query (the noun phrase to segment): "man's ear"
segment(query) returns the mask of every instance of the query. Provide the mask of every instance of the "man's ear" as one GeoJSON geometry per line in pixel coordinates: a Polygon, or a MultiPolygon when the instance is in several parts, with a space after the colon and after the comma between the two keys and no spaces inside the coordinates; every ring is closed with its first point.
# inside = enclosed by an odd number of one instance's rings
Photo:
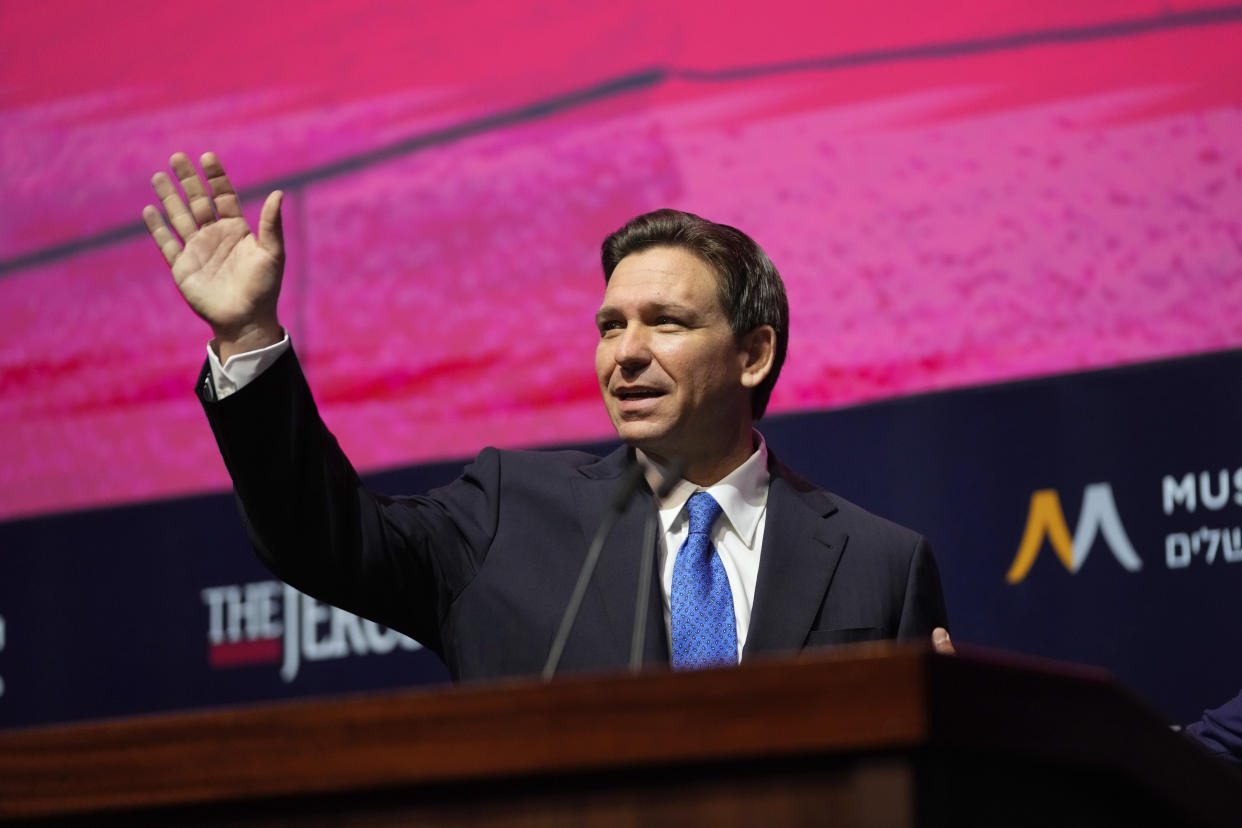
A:
{"type": "Polygon", "coordinates": [[[742,371],[741,380],[744,387],[752,389],[758,386],[764,380],[771,370],[775,356],[776,336],[774,328],[770,325],[763,325],[753,329],[741,338],[739,350],[742,371]]]}

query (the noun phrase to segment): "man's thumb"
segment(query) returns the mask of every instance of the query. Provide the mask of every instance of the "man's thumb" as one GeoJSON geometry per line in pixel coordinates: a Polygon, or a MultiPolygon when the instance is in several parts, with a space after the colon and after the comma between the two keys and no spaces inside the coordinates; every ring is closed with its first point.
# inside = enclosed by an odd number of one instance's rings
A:
{"type": "Polygon", "coordinates": [[[284,241],[281,214],[283,191],[277,190],[270,193],[263,205],[258,225],[258,242],[261,247],[276,256],[282,257],[284,253],[284,241]]]}

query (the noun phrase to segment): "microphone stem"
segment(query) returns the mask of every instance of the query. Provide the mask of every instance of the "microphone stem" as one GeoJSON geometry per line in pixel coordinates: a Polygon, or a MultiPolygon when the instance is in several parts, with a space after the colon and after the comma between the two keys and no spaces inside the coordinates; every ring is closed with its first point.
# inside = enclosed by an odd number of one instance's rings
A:
{"type": "Polygon", "coordinates": [[[620,516],[620,510],[609,510],[594,538],[585,558],[572,594],[548,654],[542,673],[543,680],[550,680],[554,675],[574,622],[607,537],[620,516]]]}
{"type": "Polygon", "coordinates": [[[635,618],[633,626],[629,666],[631,672],[639,672],[642,666],[652,574],[655,564],[655,549],[658,526],[656,515],[654,511],[648,513],[644,529],[644,536],[641,555],[639,561],[638,583],[635,607],[635,618]]]}

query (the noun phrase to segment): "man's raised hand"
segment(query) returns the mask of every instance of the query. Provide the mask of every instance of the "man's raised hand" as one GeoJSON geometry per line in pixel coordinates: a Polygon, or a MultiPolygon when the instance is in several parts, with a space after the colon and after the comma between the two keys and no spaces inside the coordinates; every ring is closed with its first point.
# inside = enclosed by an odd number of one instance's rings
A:
{"type": "Polygon", "coordinates": [[[223,362],[234,354],[274,344],[284,336],[276,312],[284,264],[284,250],[281,217],[282,192],[276,190],[267,197],[259,218],[257,239],[242,215],[239,199],[216,154],[208,152],[200,158],[205,184],[186,155],[177,152],[169,160],[185,198],[165,172],[155,173],[151,182],[163,206],[167,223],[157,208],[149,204],[142,210],[145,226],[170,267],[177,286],[192,309],[212,327],[219,359],[223,362]]]}

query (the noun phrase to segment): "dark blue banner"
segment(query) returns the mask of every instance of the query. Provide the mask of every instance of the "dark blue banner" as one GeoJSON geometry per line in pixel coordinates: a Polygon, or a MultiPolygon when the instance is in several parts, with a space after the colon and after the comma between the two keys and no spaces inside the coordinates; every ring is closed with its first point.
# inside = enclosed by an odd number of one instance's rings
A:
{"type": "MultiPolygon", "coordinates": [[[[1242,417],[1242,352],[1227,352],[1154,364],[928,395],[829,412],[776,417],[762,424],[771,448],[790,466],[841,495],[931,536],[941,566],[955,640],[1106,666],[1175,721],[1191,720],[1242,687],[1242,629],[1232,614],[1242,590],[1242,447],[1234,436],[1242,417]]],[[[252,556],[230,494],[0,523],[0,727],[432,683],[446,680],[437,659],[403,636],[308,598],[276,581],[252,556]]],[[[414,467],[369,478],[381,492],[416,492],[447,481],[460,471],[460,462],[414,467]]]]}

